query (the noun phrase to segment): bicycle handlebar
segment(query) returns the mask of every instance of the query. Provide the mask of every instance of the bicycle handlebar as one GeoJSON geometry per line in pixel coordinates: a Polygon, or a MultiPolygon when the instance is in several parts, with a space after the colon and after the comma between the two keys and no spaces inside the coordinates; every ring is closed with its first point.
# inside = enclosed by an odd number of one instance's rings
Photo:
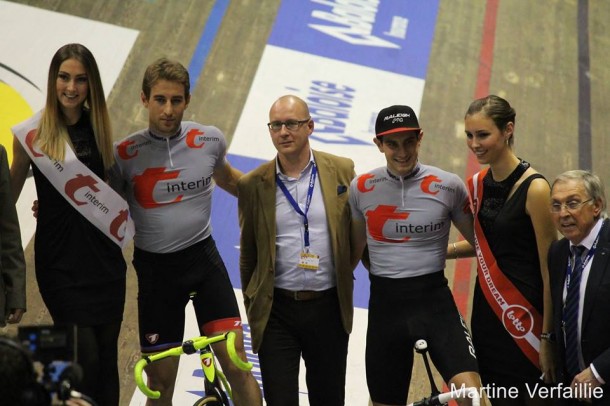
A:
{"type": "Polygon", "coordinates": [[[227,339],[227,348],[229,356],[233,363],[240,369],[244,371],[249,371],[253,368],[253,364],[248,361],[244,362],[239,356],[236,351],[235,344],[236,334],[233,332],[226,333],[227,339]]]}
{"type": "Polygon", "coordinates": [[[211,344],[226,340],[227,342],[227,350],[230,358],[235,365],[240,369],[246,371],[250,371],[253,366],[251,362],[244,362],[236,352],[235,345],[236,333],[231,331],[218,336],[210,337],[203,336],[191,339],[184,342],[179,346],[151,355],[145,356],[137,362],[134,368],[134,375],[135,381],[139,389],[149,398],[154,399],[158,399],[161,395],[159,391],[151,390],[144,381],[142,373],[145,366],[153,362],[172,356],[179,356],[183,354],[191,354],[211,344]]]}

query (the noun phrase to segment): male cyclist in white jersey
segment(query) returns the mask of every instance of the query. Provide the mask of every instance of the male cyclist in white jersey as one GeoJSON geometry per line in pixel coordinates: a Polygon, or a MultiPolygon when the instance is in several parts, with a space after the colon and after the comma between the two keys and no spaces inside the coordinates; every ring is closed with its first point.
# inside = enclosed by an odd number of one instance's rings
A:
{"type": "MultiPolygon", "coordinates": [[[[136,228],[135,244],[133,264],[138,276],[138,313],[141,349],[143,353],[155,353],[180,344],[183,338],[186,304],[192,299],[201,334],[210,336],[233,329],[237,334],[236,347],[241,357],[245,359],[241,322],[238,305],[227,272],[211,234],[210,217],[212,192],[215,184],[236,196],[236,183],[242,173],[230,165],[226,158],[226,141],[221,131],[216,127],[181,120],[190,100],[188,71],[179,63],[162,58],[149,65],[144,76],[141,99],[148,112],[149,126],[116,143],[115,150],[114,184],[125,193],[136,228]]],[[[258,384],[251,373],[239,370],[229,359],[224,342],[213,344],[214,351],[232,387],[236,406],[262,405],[262,398],[258,384]]],[[[149,405],[171,405],[179,357],[171,357],[146,366],[148,386],[162,393],[158,401],[147,400],[149,405]]]]}
{"type": "Polygon", "coordinates": [[[371,283],[366,350],[366,371],[368,388],[374,405],[406,405],[413,361],[413,344],[420,338],[426,340],[432,360],[446,382],[456,387],[481,387],[476,357],[469,332],[455,305],[444,274],[446,250],[451,223],[471,242],[473,234],[472,219],[466,187],[458,176],[435,167],[421,164],[418,160],[418,153],[423,134],[414,111],[410,107],[397,105],[383,109],[377,117],[375,142],[380,152],[385,154],[387,165],[370,171],[355,178],[350,185],[350,204],[356,229],[357,250],[354,263],[366,245],[368,249],[367,265],[371,283]]]}

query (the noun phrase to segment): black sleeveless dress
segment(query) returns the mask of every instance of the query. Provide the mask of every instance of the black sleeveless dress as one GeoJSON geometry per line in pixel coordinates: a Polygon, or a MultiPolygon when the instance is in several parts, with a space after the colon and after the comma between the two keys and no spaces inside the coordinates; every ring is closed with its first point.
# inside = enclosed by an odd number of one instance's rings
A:
{"type": "MultiPolygon", "coordinates": [[[[544,178],[541,174],[534,174],[525,179],[518,187],[511,197],[507,200],[508,192],[529,166],[522,163],[505,181],[499,182],[494,181],[490,170],[484,179],[483,201],[478,217],[490,247],[497,261],[499,267],[513,284],[542,315],[543,307],[543,288],[535,232],[530,218],[525,209],[527,194],[530,184],[535,179],[544,178]]],[[[493,384],[497,386],[523,386],[525,382],[540,383],[540,370],[529,361],[499,320],[486,300],[478,277],[474,292],[471,327],[481,375],[484,384],[493,384]]]]}
{"type": "MultiPolygon", "coordinates": [[[[121,249],[77,211],[63,198],[36,166],[32,165],[39,203],[39,207],[35,240],[35,264],[37,280],[42,297],[55,323],[72,323],[82,326],[93,326],[122,320],[125,299],[126,277],[126,265],[121,249]]],[[[95,141],[88,113],[84,111],[78,123],[67,128],[78,159],[101,178],[105,179],[102,160],[95,141]]]]}

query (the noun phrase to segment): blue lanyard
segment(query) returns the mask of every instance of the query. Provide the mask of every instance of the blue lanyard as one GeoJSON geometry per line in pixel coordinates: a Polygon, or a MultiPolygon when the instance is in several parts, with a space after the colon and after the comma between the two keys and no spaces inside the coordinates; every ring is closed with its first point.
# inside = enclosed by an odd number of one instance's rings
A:
{"type": "Polygon", "coordinates": [[[317,172],[317,167],[314,161],[313,166],[311,171],[305,207],[305,213],[301,210],[298,204],[294,199],[280,178],[278,174],[276,174],[276,182],[284,194],[288,201],[299,215],[303,216],[304,232],[304,244],[306,249],[310,246],[309,242],[309,238],[308,219],[307,215],[310,205],[314,189],[317,172]]]}
{"type": "MultiPolygon", "coordinates": [[[[599,232],[592,246],[587,255],[581,264],[581,270],[583,273],[587,264],[594,254],[598,243],[600,233],[599,232]]],[[[572,269],[572,260],[571,255],[568,261],[568,265],[566,281],[566,289],[569,289],[572,274],[575,270],[572,269]]]]}

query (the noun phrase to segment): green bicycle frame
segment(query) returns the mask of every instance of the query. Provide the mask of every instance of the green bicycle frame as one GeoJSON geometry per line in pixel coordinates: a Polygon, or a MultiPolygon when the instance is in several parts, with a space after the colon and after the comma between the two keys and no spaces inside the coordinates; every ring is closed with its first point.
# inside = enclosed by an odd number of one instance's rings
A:
{"type": "MultiPolygon", "coordinates": [[[[186,341],[181,345],[155,354],[143,356],[136,364],[134,368],[134,375],[135,381],[139,389],[149,398],[154,399],[158,399],[161,395],[159,391],[151,390],[144,381],[143,376],[144,367],[149,364],[158,360],[172,356],[179,356],[183,354],[190,354],[203,348],[207,347],[211,344],[226,340],[227,342],[227,350],[230,358],[237,367],[245,371],[252,370],[252,363],[243,361],[236,353],[235,344],[236,335],[233,331],[213,337],[198,337],[186,341]]],[[[226,384],[226,379],[222,373],[215,368],[212,351],[206,354],[205,351],[201,353],[201,363],[206,379],[212,382],[217,371],[222,381],[226,384]]],[[[230,396],[230,390],[228,390],[230,396]]]]}

